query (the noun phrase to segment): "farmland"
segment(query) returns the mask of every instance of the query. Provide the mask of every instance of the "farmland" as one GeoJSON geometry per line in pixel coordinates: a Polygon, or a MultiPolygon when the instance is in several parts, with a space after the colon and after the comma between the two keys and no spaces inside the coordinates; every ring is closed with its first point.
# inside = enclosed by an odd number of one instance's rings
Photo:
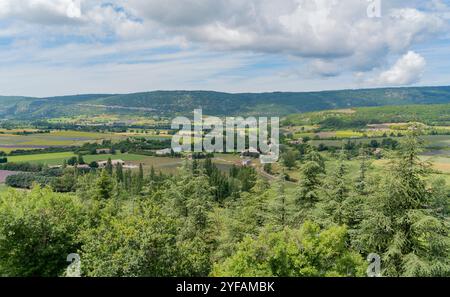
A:
{"type": "Polygon", "coordinates": [[[7,152],[17,149],[31,149],[52,147],[75,146],[87,142],[91,142],[100,141],[105,139],[113,141],[123,139],[123,136],[113,133],[100,133],[76,131],[60,131],[56,130],[49,133],[24,135],[6,134],[0,134],[0,150],[7,152]]]}
{"type": "MultiPolygon", "coordinates": [[[[29,197],[13,203],[26,203],[39,190],[39,201],[53,195],[59,195],[51,205],[64,199],[76,198],[85,208],[99,203],[107,209],[119,209],[125,217],[139,215],[138,209],[145,210],[151,202],[172,217],[185,218],[187,209],[196,210],[188,213],[196,224],[212,220],[212,235],[217,229],[230,228],[217,241],[235,233],[236,229],[252,225],[259,228],[253,221],[271,219],[282,230],[296,221],[295,214],[306,212],[314,220],[318,214],[325,224],[343,224],[336,210],[337,200],[342,198],[347,222],[358,228],[353,222],[353,211],[363,208],[374,209],[373,201],[408,199],[391,191],[378,191],[388,183],[391,190],[399,186],[395,183],[402,171],[395,169],[393,160],[403,160],[400,166],[406,167],[402,147],[412,134],[419,134],[424,143],[415,147],[418,153],[414,168],[422,168],[421,162],[429,162],[431,170],[423,170],[426,174],[418,173],[428,187],[422,191],[436,196],[436,209],[442,209],[450,187],[450,135],[448,127],[441,121],[438,127],[416,122],[384,122],[353,127],[341,126],[339,121],[290,123],[281,127],[283,135],[279,161],[269,166],[260,163],[257,157],[241,157],[240,153],[195,154],[188,152],[179,153],[169,150],[173,133],[164,121],[152,119],[138,127],[133,117],[127,125],[122,116],[93,115],[92,118],[58,118],[34,127],[26,125],[0,131],[1,158],[4,171],[0,171],[0,197],[6,201],[20,194],[29,197]],[[286,223],[274,217],[274,212],[284,211],[290,222],[286,223]],[[313,198],[312,209],[304,208],[303,203],[308,201],[313,198]],[[362,189],[361,184],[363,158],[366,163],[362,189]],[[111,159],[111,163],[97,164],[111,159]],[[66,130],[57,125],[68,125],[66,130]],[[20,190],[6,191],[9,187],[20,190]],[[231,227],[227,227],[227,222],[233,222],[231,227]],[[1,183],[8,176],[6,185],[1,183]]],[[[111,230],[109,224],[83,244],[86,252],[98,253],[98,241],[104,247],[109,247],[112,239],[122,240],[117,230],[111,230]],[[105,238],[101,236],[106,232],[112,232],[105,238]]],[[[347,109],[329,112],[349,117],[354,116],[359,110],[347,109]]],[[[184,221],[176,230],[191,226],[184,221]]],[[[123,221],[123,226],[130,227],[130,221],[123,221]]],[[[202,137],[194,137],[191,142],[199,141],[202,137]]],[[[142,222],[149,222],[148,217],[142,217],[142,222]]],[[[159,220],[159,215],[149,214],[159,220]]],[[[248,132],[238,130],[242,135],[248,132]]],[[[84,216],[72,215],[78,219],[84,216]]]]}
{"type": "MultiPolygon", "coordinates": [[[[108,159],[117,160],[119,159],[124,161],[128,164],[137,166],[141,164],[149,170],[152,166],[155,170],[167,173],[176,173],[176,169],[183,164],[183,158],[159,157],[125,153],[118,153],[116,154],[83,155],[84,161],[88,164],[91,162],[107,161],[108,159]]],[[[71,152],[65,152],[61,153],[57,153],[39,154],[7,157],[10,163],[20,163],[43,164],[51,166],[62,165],[64,161],[78,156],[71,152]]],[[[238,155],[221,155],[216,156],[212,161],[217,164],[222,168],[227,171],[230,166],[234,164],[238,164],[240,159],[238,155]]]]}
{"type": "Polygon", "coordinates": [[[8,176],[11,175],[15,174],[15,172],[10,171],[0,170],[0,184],[3,184],[8,176]]]}

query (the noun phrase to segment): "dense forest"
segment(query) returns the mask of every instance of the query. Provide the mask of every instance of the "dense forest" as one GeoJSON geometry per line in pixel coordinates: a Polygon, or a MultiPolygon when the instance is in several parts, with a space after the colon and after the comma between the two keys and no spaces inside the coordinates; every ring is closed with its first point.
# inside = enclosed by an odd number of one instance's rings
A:
{"type": "Polygon", "coordinates": [[[133,171],[109,164],[106,168],[81,172],[74,168],[64,168],[57,172],[46,172],[54,178],[50,185],[43,187],[36,184],[31,191],[8,190],[0,195],[0,276],[64,276],[67,265],[66,256],[72,253],[80,254],[82,276],[358,276],[365,276],[368,263],[365,258],[372,253],[381,255],[382,276],[450,276],[449,205],[449,196],[443,180],[432,178],[432,171],[428,164],[421,162],[418,156],[421,145],[421,139],[413,133],[403,139],[387,170],[381,175],[372,172],[370,157],[363,148],[357,156],[349,155],[345,149],[338,153],[338,167],[331,169],[327,168],[324,156],[311,146],[305,145],[301,153],[300,180],[295,183],[287,181],[283,170],[274,181],[262,179],[252,167],[233,167],[228,174],[220,172],[209,158],[185,162],[177,175],[165,175],[152,170],[145,172],[142,167],[133,171]],[[356,158],[360,165],[358,178],[350,178],[346,161],[350,158],[356,158]]]}

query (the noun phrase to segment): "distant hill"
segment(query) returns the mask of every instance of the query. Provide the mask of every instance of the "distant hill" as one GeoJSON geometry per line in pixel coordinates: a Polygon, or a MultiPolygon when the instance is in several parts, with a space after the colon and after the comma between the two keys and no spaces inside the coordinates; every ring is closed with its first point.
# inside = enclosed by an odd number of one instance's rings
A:
{"type": "Polygon", "coordinates": [[[39,119],[65,116],[84,115],[103,113],[115,114],[152,115],[170,116],[177,115],[190,115],[195,108],[202,108],[204,114],[221,116],[226,115],[274,115],[283,116],[288,114],[354,107],[363,107],[397,105],[428,104],[439,104],[450,103],[450,86],[443,87],[420,87],[349,90],[314,92],[245,93],[235,94],[207,91],[160,91],[141,93],[115,95],[111,94],[102,94],[80,95],[44,98],[14,97],[0,97],[0,118],[27,119],[39,119]]]}
{"type": "Polygon", "coordinates": [[[292,125],[297,126],[318,125],[323,129],[337,129],[360,128],[366,127],[369,124],[395,123],[420,122],[428,125],[439,126],[450,126],[450,104],[431,104],[429,105],[413,105],[393,106],[371,107],[362,107],[347,109],[319,111],[297,114],[293,114],[283,118],[282,124],[286,126],[292,125]]]}

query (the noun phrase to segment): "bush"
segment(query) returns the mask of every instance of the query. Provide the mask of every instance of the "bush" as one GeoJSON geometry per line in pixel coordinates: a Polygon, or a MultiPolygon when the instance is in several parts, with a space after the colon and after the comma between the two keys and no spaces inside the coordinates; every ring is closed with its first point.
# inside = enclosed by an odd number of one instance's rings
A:
{"type": "Polygon", "coordinates": [[[43,170],[44,166],[41,164],[21,163],[8,163],[4,164],[0,164],[0,170],[16,171],[27,172],[39,172],[43,170]]]}
{"type": "Polygon", "coordinates": [[[67,163],[68,165],[73,166],[77,165],[78,163],[78,159],[77,157],[73,157],[71,158],[67,161],[67,163]]]}
{"type": "Polygon", "coordinates": [[[34,184],[36,184],[44,186],[52,183],[54,177],[51,177],[38,174],[34,173],[17,173],[19,174],[12,175],[7,177],[5,181],[6,185],[10,186],[10,187],[26,189],[30,189],[32,188],[34,184]]]}
{"type": "Polygon", "coordinates": [[[95,169],[99,168],[99,166],[97,162],[96,161],[92,161],[89,165],[90,168],[95,169]]]}
{"type": "Polygon", "coordinates": [[[52,277],[61,276],[67,266],[66,257],[71,253],[76,253],[79,247],[76,237],[83,225],[82,205],[76,197],[54,193],[48,189],[35,188],[31,192],[17,191],[9,191],[0,197],[0,254],[0,275],[13,277],[18,276],[24,277],[33,276],[52,277]]]}

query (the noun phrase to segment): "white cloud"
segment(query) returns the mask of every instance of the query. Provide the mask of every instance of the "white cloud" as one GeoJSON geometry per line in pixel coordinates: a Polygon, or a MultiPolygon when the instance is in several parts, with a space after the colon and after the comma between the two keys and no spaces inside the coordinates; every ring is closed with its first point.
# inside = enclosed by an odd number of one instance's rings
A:
{"type": "Polygon", "coordinates": [[[28,22],[48,25],[51,24],[59,24],[72,22],[81,17],[81,7],[80,0],[0,0],[0,18],[5,18],[7,17],[28,22]]]}
{"type": "Polygon", "coordinates": [[[388,70],[383,72],[376,78],[374,82],[379,85],[392,85],[396,86],[403,85],[410,85],[419,82],[421,78],[426,67],[426,62],[424,58],[420,55],[410,50],[408,53],[404,55],[394,64],[392,68],[388,70]]]}
{"type": "Polygon", "coordinates": [[[327,0],[281,0],[277,1],[265,0],[250,0],[246,1],[230,0],[211,1],[207,0],[188,0],[184,1],[172,0],[163,1],[155,0],[142,1],[138,0],[128,0],[124,6],[147,22],[155,25],[168,34],[179,35],[189,41],[202,44],[213,49],[250,51],[260,53],[276,53],[314,59],[317,65],[317,59],[322,59],[321,63],[343,71],[370,71],[384,63],[388,55],[406,52],[413,45],[444,32],[448,24],[435,13],[420,11],[414,8],[406,8],[408,1],[393,1],[398,4],[386,4],[383,13],[383,18],[368,18],[367,13],[368,2],[360,0],[333,1],[327,0]],[[344,64],[331,66],[332,62],[344,64]]]}
{"type": "MultiPolygon", "coordinates": [[[[224,79],[221,89],[232,90],[244,85],[248,87],[250,82],[275,90],[285,86],[282,73],[290,72],[289,85],[302,87],[301,82],[308,81],[307,86],[316,78],[316,85],[324,84],[320,78],[327,78],[325,88],[343,79],[372,75],[380,69],[385,69],[389,61],[433,40],[449,38],[448,1],[434,0],[426,4],[418,0],[397,0],[383,1],[382,18],[368,18],[367,13],[368,2],[364,0],[193,0],[0,0],[0,38],[7,41],[0,44],[0,70],[20,75],[20,70],[27,69],[27,73],[36,73],[31,69],[41,69],[46,73],[41,80],[48,79],[48,84],[42,83],[37,85],[51,85],[53,76],[56,81],[60,80],[60,73],[79,73],[73,68],[89,66],[89,72],[107,66],[109,70],[126,68],[137,70],[136,82],[127,84],[145,86],[148,73],[144,68],[161,73],[146,61],[161,60],[161,53],[156,48],[181,51],[165,60],[176,59],[170,69],[180,74],[176,79],[170,80],[168,75],[158,76],[156,80],[163,86],[172,85],[174,89],[185,85],[181,76],[190,76],[185,65],[199,52],[206,56],[200,63],[210,63],[216,67],[214,80],[204,71],[205,76],[195,75],[199,88],[209,88],[220,85],[219,80],[224,79]],[[225,56],[245,54],[260,64],[274,56],[281,57],[291,63],[283,68],[264,72],[269,77],[259,79],[228,73],[234,70],[220,62],[220,54],[225,56]],[[274,81],[274,86],[256,83],[274,81]],[[230,81],[231,76],[239,77],[234,81],[230,81]],[[206,57],[214,54],[215,58],[206,57]],[[213,80],[216,85],[209,85],[213,80]]],[[[378,84],[383,80],[388,84],[405,84],[418,80],[418,76],[401,73],[398,69],[407,67],[399,62],[371,84],[378,84]]],[[[87,86],[108,85],[108,77],[121,74],[111,73],[85,82],[87,86]]],[[[13,90],[14,81],[0,77],[0,85],[4,87],[3,92],[20,89],[21,82],[13,90]]],[[[236,73],[251,63],[249,58],[232,64],[236,73]]],[[[37,80],[23,76],[23,80],[37,80]]]]}

